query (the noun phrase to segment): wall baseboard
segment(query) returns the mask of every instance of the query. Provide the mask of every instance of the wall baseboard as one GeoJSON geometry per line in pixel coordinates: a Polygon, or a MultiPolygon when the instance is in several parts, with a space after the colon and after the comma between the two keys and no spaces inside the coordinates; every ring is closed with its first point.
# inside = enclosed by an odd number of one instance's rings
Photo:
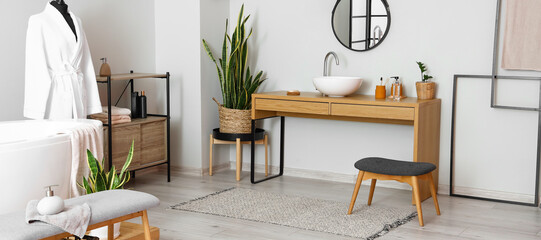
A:
{"type": "MultiPolygon", "coordinates": [[[[205,169],[198,168],[192,167],[185,167],[171,166],[171,172],[175,172],[189,175],[198,176],[202,176],[204,172],[205,169]]],[[[208,175],[208,169],[207,167],[206,172],[208,175]]],[[[166,167],[165,165],[162,166],[166,167]]]]}
{"type": "MultiPolygon", "coordinates": [[[[224,164],[214,165],[213,168],[213,172],[217,172],[225,170],[227,170],[231,169],[230,163],[222,163],[224,164]]],[[[205,168],[203,169],[202,170],[202,175],[209,175],[209,168],[205,168]]]]}
{"type": "Polygon", "coordinates": [[[439,184],[438,187],[438,194],[443,195],[449,195],[450,191],[449,185],[445,184],[439,184]]]}

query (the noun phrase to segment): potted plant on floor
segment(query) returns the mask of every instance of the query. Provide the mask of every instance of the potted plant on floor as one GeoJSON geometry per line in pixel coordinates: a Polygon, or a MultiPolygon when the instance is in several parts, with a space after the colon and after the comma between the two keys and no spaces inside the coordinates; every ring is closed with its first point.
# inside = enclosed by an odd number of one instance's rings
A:
{"type": "Polygon", "coordinates": [[[217,61],[206,41],[202,40],[203,46],[209,57],[215,63],[217,70],[224,104],[220,104],[214,97],[213,100],[219,105],[220,127],[220,132],[227,133],[251,133],[251,94],[255,92],[264,80],[262,76],[264,71],[259,71],[254,77],[248,65],[248,44],[247,42],[251,35],[253,28],[246,36],[245,25],[250,16],[243,17],[244,5],[242,5],[238,18],[236,27],[231,35],[228,35],[228,21],[226,18],[226,27],[223,41],[221,57],[217,61]]]}
{"type": "MultiPolygon", "coordinates": [[[[77,183],[87,194],[91,194],[97,192],[109,190],[120,189],[130,180],[130,175],[128,168],[131,163],[133,157],[134,141],[132,141],[132,144],[125,162],[119,174],[117,174],[114,164],[108,172],[105,171],[104,166],[105,158],[103,158],[101,163],[97,160],[91,152],[87,149],[87,161],[90,171],[88,178],[83,177],[82,183],[77,183]]],[[[92,230],[91,230],[89,235],[98,237],[100,239],[107,239],[108,227],[106,226],[92,230]]],[[[114,238],[117,238],[120,234],[120,223],[114,223],[114,238]]]]}
{"type": "Polygon", "coordinates": [[[417,99],[423,99],[421,100],[429,99],[433,99],[435,95],[435,82],[430,81],[433,77],[424,73],[428,71],[424,63],[420,62],[416,62],[421,72],[421,81],[416,82],[417,99]]]}

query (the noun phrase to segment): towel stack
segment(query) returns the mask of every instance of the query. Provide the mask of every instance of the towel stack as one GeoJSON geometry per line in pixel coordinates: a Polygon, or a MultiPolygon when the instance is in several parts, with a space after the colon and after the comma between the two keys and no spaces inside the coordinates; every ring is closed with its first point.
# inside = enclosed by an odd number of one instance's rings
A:
{"type": "MultiPolygon", "coordinates": [[[[125,108],[121,108],[113,106],[111,106],[111,122],[113,125],[115,124],[131,122],[131,112],[129,109],[125,108]]],[[[108,123],[108,110],[107,106],[103,106],[102,108],[103,112],[101,113],[91,115],[89,116],[93,119],[99,120],[106,124],[108,123]]]]}

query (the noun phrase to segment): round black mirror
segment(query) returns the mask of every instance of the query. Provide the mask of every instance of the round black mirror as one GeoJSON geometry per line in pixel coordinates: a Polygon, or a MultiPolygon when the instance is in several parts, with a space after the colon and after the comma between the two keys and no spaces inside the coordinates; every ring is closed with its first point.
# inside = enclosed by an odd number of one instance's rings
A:
{"type": "Polygon", "coordinates": [[[332,20],[333,32],[340,43],[347,48],[354,51],[366,51],[374,48],[380,45],[388,34],[390,28],[391,18],[389,6],[386,0],[337,0],[333,10],[332,20]]]}

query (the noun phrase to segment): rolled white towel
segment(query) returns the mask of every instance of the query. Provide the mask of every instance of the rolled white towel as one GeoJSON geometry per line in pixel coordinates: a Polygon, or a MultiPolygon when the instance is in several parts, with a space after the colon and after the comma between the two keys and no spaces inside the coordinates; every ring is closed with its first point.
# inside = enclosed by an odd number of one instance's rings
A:
{"type": "MultiPolygon", "coordinates": [[[[126,108],[120,108],[115,106],[111,106],[111,114],[114,115],[131,115],[131,110],[126,108]]],[[[108,107],[106,106],[102,106],[103,113],[108,113],[108,107]]]]}

